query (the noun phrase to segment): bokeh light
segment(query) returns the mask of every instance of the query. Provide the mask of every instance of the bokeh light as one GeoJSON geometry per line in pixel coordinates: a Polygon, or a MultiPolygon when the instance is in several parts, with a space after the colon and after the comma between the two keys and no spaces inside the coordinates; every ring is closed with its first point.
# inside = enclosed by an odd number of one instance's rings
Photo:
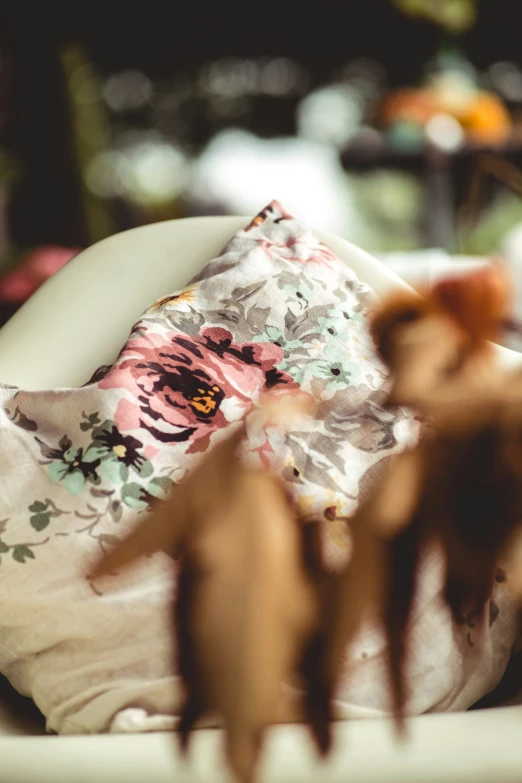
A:
{"type": "Polygon", "coordinates": [[[355,135],[360,127],[364,114],[364,104],[362,95],[353,87],[340,84],[332,84],[309,93],[300,103],[297,110],[297,122],[299,133],[308,138],[326,142],[341,149],[355,135]]]}
{"type": "Polygon", "coordinates": [[[119,148],[102,152],[93,159],[88,168],[86,177],[88,186],[92,192],[103,198],[126,197],[138,204],[149,205],[162,204],[173,200],[179,196],[185,186],[188,174],[187,157],[180,148],[154,134],[137,134],[124,137],[124,143],[120,143],[119,148]]]}
{"type": "Polygon", "coordinates": [[[125,111],[138,109],[147,104],[151,101],[153,94],[153,86],[151,80],[144,74],[140,71],[133,69],[129,69],[120,72],[110,77],[106,82],[104,86],[103,93],[104,98],[110,108],[115,111],[125,111]]]}

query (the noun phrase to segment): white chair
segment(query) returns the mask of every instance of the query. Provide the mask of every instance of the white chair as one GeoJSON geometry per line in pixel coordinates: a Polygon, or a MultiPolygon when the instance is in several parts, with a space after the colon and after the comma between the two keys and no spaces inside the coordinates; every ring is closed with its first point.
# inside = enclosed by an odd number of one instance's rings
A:
{"type": "MultiPolygon", "coordinates": [[[[248,222],[248,218],[220,217],[170,221],[118,234],[83,252],[40,289],[0,331],[0,382],[31,389],[79,386],[88,380],[97,366],[114,360],[132,325],[151,301],[182,286],[209,260],[217,255],[234,232],[248,222]]],[[[471,781],[475,783],[508,783],[522,780],[522,707],[516,706],[462,713],[424,716],[410,720],[410,742],[397,745],[389,721],[358,721],[336,724],[336,749],[326,764],[319,764],[303,726],[274,727],[269,736],[260,779],[281,783],[304,781],[330,783],[347,780],[353,783],[420,783],[471,781]]],[[[127,783],[189,781],[217,783],[228,779],[220,759],[220,731],[196,731],[189,764],[180,759],[170,734],[42,737],[41,730],[0,704],[0,779],[9,783],[70,783],[71,779],[85,783],[127,783]]],[[[404,283],[372,257],[336,236],[316,232],[378,295],[404,283]]],[[[504,349],[499,349],[506,364],[522,365],[522,357],[504,349]]]]}

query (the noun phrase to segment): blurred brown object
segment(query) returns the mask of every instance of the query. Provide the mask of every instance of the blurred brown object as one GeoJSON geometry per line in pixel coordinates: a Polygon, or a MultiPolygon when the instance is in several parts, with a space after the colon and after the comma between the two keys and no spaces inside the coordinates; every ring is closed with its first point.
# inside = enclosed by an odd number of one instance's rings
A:
{"type": "Polygon", "coordinates": [[[485,367],[488,372],[493,359],[491,347],[487,341],[497,339],[504,325],[509,301],[509,283],[506,271],[500,262],[496,266],[485,267],[463,276],[440,281],[423,298],[413,292],[400,292],[389,297],[374,313],[370,327],[378,351],[390,370],[392,378],[388,403],[414,406],[421,413],[430,415],[443,397],[450,381],[456,381],[458,389],[465,380],[470,380],[485,367]]]}
{"type": "MultiPolygon", "coordinates": [[[[346,658],[346,650],[368,615],[383,626],[387,639],[393,709],[399,728],[403,725],[407,692],[404,674],[408,651],[408,629],[420,559],[426,549],[435,546],[442,554],[445,571],[444,599],[456,620],[480,614],[490,594],[499,559],[517,533],[522,515],[522,374],[502,370],[488,341],[503,325],[510,287],[500,264],[437,283],[423,298],[412,292],[394,294],[377,307],[371,324],[376,346],[392,373],[388,404],[409,404],[427,420],[418,445],[389,461],[376,487],[347,522],[353,539],[352,559],[343,571],[329,574],[324,568],[318,526],[298,519],[295,508],[279,480],[266,471],[247,469],[235,458],[246,424],[220,442],[181,485],[98,566],[97,575],[118,569],[138,558],[162,549],[178,559],[178,586],[174,610],[179,672],[187,689],[178,732],[184,748],[198,719],[209,712],[224,720],[226,755],[231,768],[240,781],[253,781],[266,727],[273,723],[299,718],[309,723],[319,751],[325,755],[331,747],[332,703],[346,658]],[[303,704],[285,713],[282,684],[297,684],[304,689],[303,704]]],[[[293,405],[276,401],[266,407],[270,414],[293,405]]]]}
{"type": "Polygon", "coordinates": [[[329,703],[339,680],[345,647],[353,639],[365,614],[373,613],[387,632],[394,711],[401,727],[407,695],[404,680],[408,627],[420,557],[425,548],[435,545],[441,550],[445,565],[445,600],[456,619],[480,613],[491,592],[498,560],[515,538],[522,516],[522,374],[501,370],[487,341],[502,324],[508,299],[508,285],[502,267],[491,267],[436,285],[422,301],[414,294],[398,294],[383,302],[374,315],[372,326],[378,349],[391,370],[390,404],[407,403],[427,417],[427,424],[417,447],[393,459],[373,494],[360,506],[350,523],[354,543],[352,560],[338,582],[324,634],[320,676],[323,704],[329,703]]]}
{"type": "Polygon", "coordinates": [[[178,558],[178,584],[174,612],[177,652],[177,669],[184,682],[186,695],[178,729],[182,747],[186,748],[190,733],[199,718],[209,714],[219,716],[224,722],[226,758],[239,781],[252,782],[266,727],[271,724],[304,717],[300,711],[289,714],[282,687],[298,676],[318,618],[321,573],[319,543],[315,524],[300,525],[282,484],[266,471],[246,469],[236,458],[236,450],[244,434],[244,423],[234,433],[219,443],[193,472],[124,543],[110,553],[99,566],[97,574],[113,572],[141,556],[162,550],[178,558]]]}

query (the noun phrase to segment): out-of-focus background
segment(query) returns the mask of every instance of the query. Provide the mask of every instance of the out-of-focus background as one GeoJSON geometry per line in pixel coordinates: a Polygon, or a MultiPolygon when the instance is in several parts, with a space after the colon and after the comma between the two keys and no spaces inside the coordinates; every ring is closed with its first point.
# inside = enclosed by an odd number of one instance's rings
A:
{"type": "Polygon", "coordinates": [[[115,232],[155,221],[204,214],[253,214],[274,197],[310,225],[334,232],[373,252],[410,278],[455,258],[463,262],[501,252],[522,277],[522,62],[518,0],[321,0],[315,3],[151,3],[75,3],[58,14],[49,3],[12,3],[12,10],[0,10],[0,324],[45,280],[81,249],[115,232]]]}

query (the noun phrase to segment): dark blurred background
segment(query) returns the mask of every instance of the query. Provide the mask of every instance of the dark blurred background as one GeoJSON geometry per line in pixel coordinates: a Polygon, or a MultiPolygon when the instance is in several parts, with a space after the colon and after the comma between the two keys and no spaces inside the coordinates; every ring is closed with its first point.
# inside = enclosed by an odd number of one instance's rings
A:
{"type": "Polygon", "coordinates": [[[520,0],[323,0],[308,6],[295,3],[75,3],[60,11],[50,3],[14,3],[0,11],[0,316],[3,321],[41,282],[82,248],[115,232],[154,221],[203,214],[253,214],[273,197],[313,226],[332,231],[384,257],[435,247],[451,254],[487,255],[513,243],[522,218],[522,68],[520,45],[520,0]]]}

